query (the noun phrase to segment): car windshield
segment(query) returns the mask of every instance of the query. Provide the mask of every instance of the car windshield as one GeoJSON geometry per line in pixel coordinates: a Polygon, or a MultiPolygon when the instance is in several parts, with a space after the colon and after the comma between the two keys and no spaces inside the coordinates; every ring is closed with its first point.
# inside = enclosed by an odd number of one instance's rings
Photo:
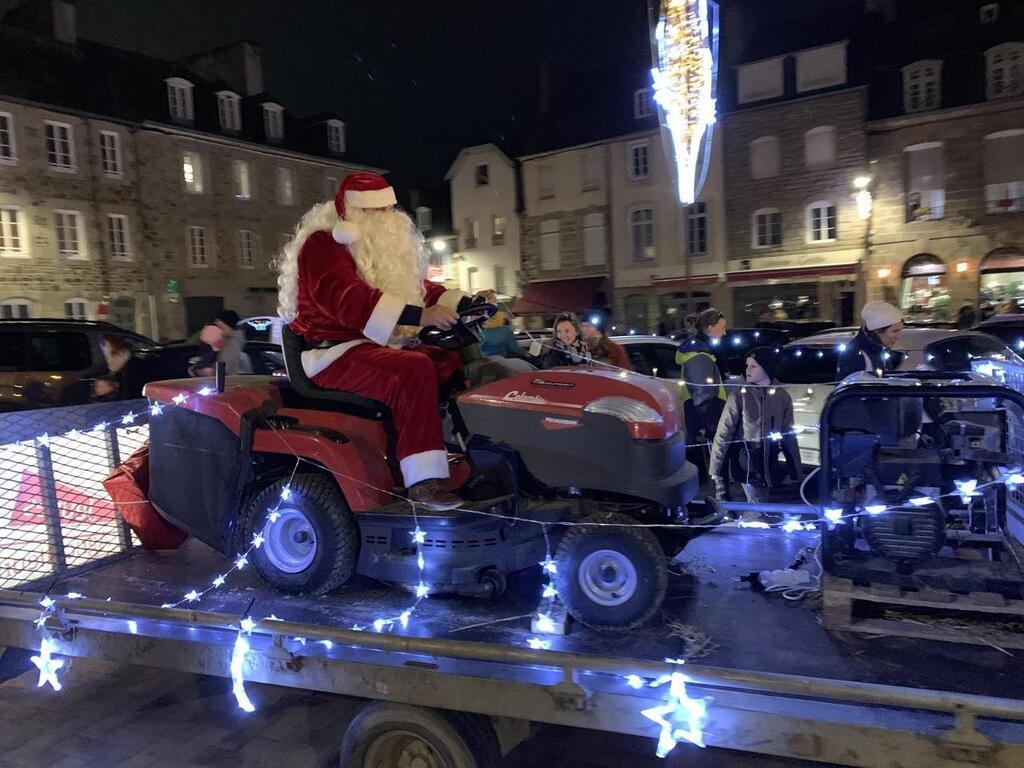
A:
{"type": "Polygon", "coordinates": [[[983,334],[971,334],[973,335],[955,337],[931,343],[924,350],[925,363],[937,370],[952,372],[965,372],[971,370],[971,361],[979,359],[1024,364],[1022,360],[1000,340],[983,334]]]}
{"type": "Polygon", "coordinates": [[[819,384],[836,382],[839,353],[835,347],[799,346],[784,347],[776,371],[776,377],[782,384],[819,384]]]}
{"type": "Polygon", "coordinates": [[[758,346],[767,346],[776,347],[784,345],[788,340],[787,334],[780,330],[768,328],[760,329],[737,329],[729,331],[716,346],[714,353],[724,375],[742,376],[745,371],[747,353],[752,349],[758,346]]]}
{"type": "Polygon", "coordinates": [[[1000,339],[1004,342],[1012,349],[1019,354],[1024,350],[1024,324],[1009,324],[1003,324],[981,325],[976,329],[1000,339]]]}

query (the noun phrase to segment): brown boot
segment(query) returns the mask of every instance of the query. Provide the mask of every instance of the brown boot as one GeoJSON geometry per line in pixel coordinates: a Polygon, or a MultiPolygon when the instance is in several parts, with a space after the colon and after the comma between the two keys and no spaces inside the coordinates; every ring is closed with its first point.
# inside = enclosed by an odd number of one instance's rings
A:
{"type": "Polygon", "coordinates": [[[408,492],[410,501],[433,511],[444,511],[453,509],[461,505],[462,499],[449,491],[445,482],[440,479],[429,479],[420,482],[411,487],[408,492]]]}

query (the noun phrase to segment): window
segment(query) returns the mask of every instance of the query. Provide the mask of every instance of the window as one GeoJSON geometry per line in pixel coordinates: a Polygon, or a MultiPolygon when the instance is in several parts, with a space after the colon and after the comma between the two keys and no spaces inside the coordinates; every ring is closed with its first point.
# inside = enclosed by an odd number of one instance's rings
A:
{"type": "Polygon", "coordinates": [[[653,113],[650,88],[642,88],[634,91],[633,98],[633,103],[634,119],[640,119],[648,117],[653,113]]]}
{"type": "Polygon", "coordinates": [[[753,220],[752,244],[754,248],[780,247],[782,243],[782,224],[781,213],[776,209],[762,209],[754,213],[753,220]]]}
{"type": "Polygon", "coordinates": [[[286,206],[290,206],[294,204],[294,183],[293,174],[290,169],[282,168],[277,168],[277,190],[278,204],[286,206]]]}
{"type": "Polygon", "coordinates": [[[239,230],[238,235],[239,263],[242,268],[251,269],[255,268],[256,263],[259,256],[259,236],[250,230],[239,230]]]}
{"type": "Polygon", "coordinates": [[[633,142],[628,145],[628,157],[630,178],[633,180],[648,179],[649,171],[648,141],[633,142]]]}
{"type": "Polygon", "coordinates": [[[476,187],[489,186],[489,166],[485,164],[479,164],[475,166],[474,178],[476,187]]]}
{"type": "Polygon", "coordinates": [[[81,228],[81,212],[66,210],[56,210],[55,216],[58,251],[60,256],[70,259],[84,259],[86,256],[80,236],[81,228]]]}
{"type": "Polygon", "coordinates": [[[822,201],[811,204],[808,208],[807,237],[809,243],[822,242],[829,242],[837,239],[837,216],[836,207],[832,202],[822,201]]]}
{"type": "Polygon", "coordinates": [[[847,78],[846,56],[847,48],[846,42],[833,45],[822,46],[800,52],[795,55],[796,75],[796,91],[800,93],[846,84],[847,78]]]}
{"type": "Polygon", "coordinates": [[[584,254],[584,266],[601,266],[607,263],[607,243],[604,213],[593,213],[583,216],[584,254]]]}
{"type": "Polygon", "coordinates": [[[993,23],[999,19],[999,3],[988,3],[988,4],[982,5],[979,10],[979,22],[982,24],[986,24],[993,23]]]}
{"type": "Polygon", "coordinates": [[[5,112],[0,112],[0,163],[12,163],[16,162],[16,151],[13,116],[9,113],[5,112]]]}
{"type": "Polygon", "coordinates": [[[599,150],[594,150],[581,153],[581,191],[592,191],[600,188],[601,170],[601,156],[599,150]]]}
{"type": "Polygon", "coordinates": [[[650,261],[655,258],[654,215],[652,208],[639,208],[630,212],[630,229],[632,261],[638,263],[650,261]]]}
{"type": "Polygon", "coordinates": [[[234,195],[236,199],[244,200],[248,200],[252,199],[252,190],[250,166],[248,162],[236,160],[234,163],[234,195]]]}
{"type": "Polygon", "coordinates": [[[986,210],[990,213],[1004,213],[1024,211],[1024,130],[1017,129],[990,134],[984,138],[984,167],[986,198],[986,210]]]}
{"type": "Polygon", "coordinates": [[[472,249],[477,247],[479,231],[479,223],[475,220],[467,218],[465,222],[465,237],[464,248],[468,249],[472,249]]]}
{"type": "Polygon", "coordinates": [[[191,122],[194,118],[193,95],[193,84],[187,80],[180,78],[166,78],[169,116],[173,120],[191,122]]]}
{"type": "Polygon", "coordinates": [[[64,306],[64,314],[66,318],[80,320],[84,320],[88,319],[88,304],[87,300],[79,298],[73,298],[65,301],[64,306]]]}
{"type": "Polygon", "coordinates": [[[951,372],[970,372],[972,368],[971,360],[985,359],[1008,362],[1006,343],[983,334],[975,334],[970,336],[962,336],[930,343],[923,349],[925,359],[931,367],[938,371],[951,372]]]}
{"type": "Polygon", "coordinates": [[[538,166],[539,199],[549,199],[555,197],[555,192],[554,171],[552,165],[547,164],[538,166]]]}
{"type": "Polygon", "coordinates": [[[112,322],[118,327],[136,331],[135,299],[132,297],[117,297],[111,303],[112,322]]]}
{"type": "Polygon", "coordinates": [[[201,226],[189,226],[188,231],[189,265],[193,267],[205,267],[209,266],[209,258],[205,227],[201,226]]]}
{"type": "Polygon", "coordinates": [[[0,208],[0,256],[15,257],[28,255],[24,250],[26,244],[21,224],[20,209],[15,207],[5,206],[0,208]]]}
{"type": "Polygon", "coordinates": [[[218,115],[220,127],[224,131],[236,132],[241,130],[240,103],[240,98],[238,94],[231,91],[219,91],[217,94],[218,115]]]}
{"type": "Polygon", "coordinates": [[[108,177],[120,177],[122,174],[122,168],[119,133],[108,131],[99,131],[100,140],[101,160],[103,174],[108,177]]]}
{"type": "Polygon", "coordinates": [[[778,176],[780,172],[780,164],[779,141],[777,137],[771,136],[765,136],[754,140],[750,144],[750,162],[751,178],[760,179],[778,176]]]}
{"type": "Polygon", "coordinates": [[[492,217],[493,230],[492,245],[498,246],[505,244],[506,228],[506,218],[503,216],[498,216],[496,215],[492,217]]]}
{"type": "Polygon", "coordinates": [[[906,184],[907,196],[906,200],[907,210],[906,218],[908,222],[924,220],[935,220],[942,219],[944,214],[944,167],[943,144],[939,142],[911,146],[905,149],[907,180],[906,184]]]}
{"type": "Polygon", "coordinates": [[[560,268],[560,244],[559,240],[560,224],[559,220],[546,220],[540,224],[540,247],[541,269],[545,271],[556,270],[560,268]]]}
{"type": "Polygon", "coordinates": [[[925,60],[913,63],[903,68],[904,108],[905,112],[918,112],[937,109],[940,105],[941,79],[941,70],[942,62],[938,60],[925,60]]]}
{"type": "Polygon", "coordinates": [[[117,214],[107,214],[107,241],[110,255],[113,261],[131,261],[128,225],[127,215],[117,214]]]}
{"type": "Polygon", "coordinates": [[[194,152],[185,152],[182,156],[182,170],[184,183],[187,191],[196,194],[202,194],[204,190],[202,159],[200,155],[194,152]]]}
{"type": "Polygon", "coordinates": [[[324,191],[326,199],[333,199],[337,194],[339,186],[339,181],[338,177],[332,176],[327,176],[324,181],[324,191]]]}
{"type": "Polygon", "coordinates": [[[263,117],[265,137],[268,139],[273,139],[278,140],[283,139],[284,134],[283,115],[283,109],[280,105],[272,103],[263,103],[263,117]]]}
{"type": "Polygon", "coordinates": [[[31,313],[31,302],[23,299],[11,299],[0,302],[0,318],[5,319],[25,319],[30,317],[31,313]]]}
{"type": "Polygon", "coordinates": [[[807,131],[804,136],[805,146],[805,164],[808,169],[828,167],[834,163],[836,151],[836,129],[830,126],[820,126],[807,131]]]}
{"type": "Polygon", "coordinates": [[[1006,43],[987,50],[985,54],[986,62],[986,92],[988,100],[1015,96],[1020,96],[1024,91],[1024,43],[1006,43]]]}
{"type": "Polygon", "coordinates": [[[92,364],[92,356],[89,340],[86,334],[78,332],[59,331],[49,332],[28,333],[26,339],[26,349],[27,353],[26,368],[33,371],[80,371],[90,368],[92,364]]]}
{"type": "Polygon", "coordinates": [[[508,287],[506,281],[506,270],[504,266],[498,265],[494,265],[494,288],[497,293],[501,295],[509,295],[508,287]]]}
{"type": "Polygon", "coordinates": [[[49,121],[45,121],[46,146],[48,163],[52,168],[65,171],[75,171],[75,154],[74,150],[72,126],[68,124],[49,121]]]}
{"type": "Polygon", "coordinates": [[[687,208],[687,238],[688,254],[698,256],[707,254],[707,215],[705,202],[696,202],[687,208]]]}
{"type": "Polygon", "coordinates": [[[781,57],[739,66],[737,70],[738,100],[740,104],[780,97],[784,94],[784,74],[783,67],[784,61],[781,57]]]}
{"type": "Polygon", "coordinates": [[[341,154],[346,152],[346,143],[345,124],[339,120],[333,119],[327,121],[327,134],[329,151],[336,154],[341,154]]]}
{"type": "Polygon", "coordinates": [[[432,227],[432,208],[425,206],[420,206],[415,209],[417,227],[420,232],[428,232],[432,227]]]}

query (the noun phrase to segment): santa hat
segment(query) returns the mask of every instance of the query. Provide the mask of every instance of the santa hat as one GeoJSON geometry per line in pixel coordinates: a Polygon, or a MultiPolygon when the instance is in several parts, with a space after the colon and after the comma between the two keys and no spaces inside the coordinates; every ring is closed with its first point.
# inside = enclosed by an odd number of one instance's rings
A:
{"type": "Polygon", "coordinates": [[[349,175],[341,182],[335,197],[335,206],[339,219],[332,232],[333,238],[340,244],[347,245],[359,238],[359,233],[356,225],[346,220],[346,210],[353,208],[386,208],[396,205],[397,201],[394,190],[383,176],[368,172],[358,172],[349,175]]]}
{"type": "Polygon", "coordinates": [[[884,301],[869,301],[862,307],[861,316],[865,328],[870,331],[878,330],[899,323],[903,318],[901,311],[894,306],[884,301]]]}

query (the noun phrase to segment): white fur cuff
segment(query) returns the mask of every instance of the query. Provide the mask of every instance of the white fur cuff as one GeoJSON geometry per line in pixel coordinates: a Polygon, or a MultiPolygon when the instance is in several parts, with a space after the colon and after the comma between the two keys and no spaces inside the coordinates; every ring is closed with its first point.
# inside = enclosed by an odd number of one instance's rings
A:
{"type": "Polygon", "coordinates": [[[332,235],[334,240],[341,245],[348,245],[360,238],[358,228],[354,223],[341,219],[339,219],[332,229],[332,235]]]}
{"type": "Polygon", "coordinates": [[[452,309],[457,309],[460,302],[463,298],[466,298],[470,295],[457,289],[448,289],[440,296],[436,303],[439,305],[448,307],[452,309]]]}
{"type": "Polygon", "coordinates": [[[345,205],[357,208],[386,208],[398,204],[393,187],[389,186],[382,189],[374,190],[346,190],[344,197],[345,205]]]}
{"type": "Polygon", "coordinates": [[[409,488],[421,481],[431,479],[443,479],[449,477],[448,458],[446,450],[430,450],[408,456],[400,460],[400,467],[406,488],[409,488]]]}
{"type": "Polygon", "coordinates": [[[373,310],[362,332],[365,337],[382,346],[387,346],[398,320],[407,303],[399,297],[386,293],[382,293],[373,310]]]}

